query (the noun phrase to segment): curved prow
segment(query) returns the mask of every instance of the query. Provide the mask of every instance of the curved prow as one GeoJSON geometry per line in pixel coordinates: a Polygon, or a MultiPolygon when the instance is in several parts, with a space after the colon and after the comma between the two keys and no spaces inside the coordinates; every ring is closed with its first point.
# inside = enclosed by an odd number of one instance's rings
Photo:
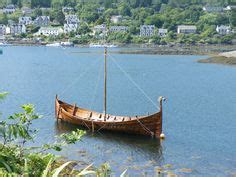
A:
{"type": "Polygon", "coordinates": [[[162,96],[160,96],[158,100],[159,101],[160,113],[160,120],[161,124],[160,122],[161,125],[160,130],[160,134],[158,135],[159,137],[157,138],[162,138],[163,134],[164,135],[162,131],[163,116],[163,102],[166,101],[166,100],[167,99],[162,96]]]}

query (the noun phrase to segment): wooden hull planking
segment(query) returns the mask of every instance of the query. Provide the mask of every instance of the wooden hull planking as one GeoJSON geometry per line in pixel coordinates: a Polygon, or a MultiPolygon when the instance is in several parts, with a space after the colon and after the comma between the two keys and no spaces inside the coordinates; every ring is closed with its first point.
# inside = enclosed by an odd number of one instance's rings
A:
{"type": "Polygon", "coordinates": [[[159,138],[162,132],[162,109],[158,112],[151,115],[145,116],[137,116],[133,117],[121,116],[115,116],[107,114],[105,119],[105,114],[103,114],[96,112],[80,108],[75,105],[74,106],[61,101],[56,97],[55,104],[55,116],[57,119],[65,121],[74,124],[78,125],[83,126],[94,132],[95,131],[106,130],[119,132],[124,133],[137,134],[141,135],[154,136],[159,138]]]}

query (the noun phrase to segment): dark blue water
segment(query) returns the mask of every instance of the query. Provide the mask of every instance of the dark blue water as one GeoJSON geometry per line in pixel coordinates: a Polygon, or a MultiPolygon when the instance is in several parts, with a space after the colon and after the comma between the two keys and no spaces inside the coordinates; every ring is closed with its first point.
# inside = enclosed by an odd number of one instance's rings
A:
{"type": "MultiPolygon", "coordinates": [[[[93,163],[97,166],[107,161],[116,175],[127,169],[130,176],[154,176],[156,167],[171,164],[164,170],[185,176],[230,176],[236,173],[236,68],[222,65],[200,64],[195,61],[205,56],[170,56],[148,55],[120,55],[111,52],[114,62],[109,56],[108,61],[108,113],[123,115],[141,115],[157,111],[155,105],[159,96],[164,96],[168,98],[168,102],[164,106],[164,132],[166,136],[166,140],[162,142],[151,138],[105,133],[93,135],[89,133],[77,144],[66,148],[62,154],[68,158],[80,161],[82,165],[93,163]],[[133,80],[147,94],[145,97],[116,66],[115,62],[130,75],[133,80]],[[190,172],[184,172],[186,167],[190,172]]],[[[54,100],[56,93],[62,99],[70,103],[76,103],[80,106],[102,112],[103,106],[103,49],[71,48],[64,49],[60,48],[34,47],[3,47],[3,55],[0,55],[0,91],[6,91],[11,92],[6,100],[0,104],[0,111],[6,116],[18,110],[20,105],[26,103],[33,103],[40,114],[44,115],[43,119],[36,122],[35,126],[40,130],[36,143],[47,143],[53,141],[53,137],[59,133],[71,131],[74,127],[67,124],[56,124],[54,117],[54,100]]],[[[112,49],[116,51],[120,49],[112,49]]]]}

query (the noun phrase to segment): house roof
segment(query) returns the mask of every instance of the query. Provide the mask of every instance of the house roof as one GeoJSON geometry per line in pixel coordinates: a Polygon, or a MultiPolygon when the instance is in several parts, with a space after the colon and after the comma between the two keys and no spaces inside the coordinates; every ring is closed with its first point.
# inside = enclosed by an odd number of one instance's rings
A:
{"type": "Polygon", "coordinates": [[[230,26],[220,25],[222,26],[217,26],[217,29],[230,29],[230,26]]]}
{"type": "Polygon", "coordinates": [[[162,33],[167,33],[169,31],[166,29],[161,28],[157,30],[162,33]]]}
{"type": "Polygon", "coordinates": [[[195,29],[196,31],[197,27],[193,25],[180,25],[179,24],[178,29],[195,29]]]}
{"type": "Polygon", "coordinates": [[[39,16],[35,19],[38,20],[41,18],[43,20],[47,19],[50,20],[50,17],[48,16],[39,16]]]}
{"type": "Polygon", "coordinates": [[[40,30],[61,30],[63,28],[59,27],[41,27],[40,30]]]}

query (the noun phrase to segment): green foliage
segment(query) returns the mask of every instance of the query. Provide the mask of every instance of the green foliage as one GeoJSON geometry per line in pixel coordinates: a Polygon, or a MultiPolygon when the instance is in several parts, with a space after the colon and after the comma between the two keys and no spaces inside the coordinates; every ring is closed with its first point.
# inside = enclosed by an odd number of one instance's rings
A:
{"type": "Polygon", "coordinates": [[[110,168],[109,164],[107,163],[103,164],[101,166],[97,171],[97,176],[102,177],[110,176],[111,171],[110,168]]]}
{"type": "MultiPolygon", "coordinates": [[[[92,0],[88,1],[82,0],[33,0],[30,2],[26,0],[12,0],[13,3],[19,6],[31,5],[31,7],[35,9],[31,16],[34,20],[37,16],[44,15],[49,15],[54,25],[63,25],[65,21],[65,16],[62,11],[62,8],[66,6],[75,8],[75,12],[78,16],[81,22],[80,27],[76,33],[57,37],[50,37],[45,40],[47,41],[51,41],[63,39],[63,37],[70,38],[77,44],[84,44],[101,40],[96,36],[93,37],[89,36],[94,25],[97,25],[105,23],[108,27],[112,25],[124,25],[129,27],[129,34],[109,34],[112,36],[108,36],[109,42],[124,43],[134,42],[141,43],[142,38],[133,35],[139,35],[140,25],[146,24],[149,25],[155,25],[156,28],[167,28],[170,35],[160,40],[156,37],[146,39],[142,42],[150,42],[158,44],[171,42],[175,43],[179,42],[184,43],[199,43],[197,42],[204,43],[225,43],[223,42],[229,43],[228,39],[216,34],[215,29],[217,25],[231,25],[232,29],[236,27],[236,10],[226,11],[219,13],[215,12],[209,13],[203,11],[202,6],[218,6],[225,7],[234,3],[233,1],[227,0],[92,0]],[[197,41],[194,41],[195,36],[180,36],[177,38],[176,33],[178,25],[197,25],[198,36],[197,41]],[[122,15],[123,20],[117,24],[111,24],[110,19],[112,15],[122,15]],[[102,13],[98,13],[97,9],[101,7],[105,8],[102,13]],[[50,7],[50,10],[41,10],[40,7],[50,7]],[[79,39],[75,38],[76,34],[82,35],[79,39]]],[[[6,24],[9,19],[18,22],[18,18],[23,15],[19,9],[15,13],[6,15],[4,14],[0,14],[0,24],[6,24]]],[[[34,33],[38,29],[30,27],[32,28],[28,28],[28,33],[34,33]]],[[[9,2],[6,0],[1,0],[0,6],[4,6],[9,2]]],[[[20,36],[18,37],[32,37],[32,35],[20,36]]]]}
{"type": "Polygon", "coordinates": [[[2,92],[4,93],[0,93],[0,101],[4,99],[8,94],[8,92],[2,92]]]}
{"type": "Polygon", "coordinates": [[[73,131],[69,134],[67,134],[65,133],[60,135],[60,138],[63,139],[65,144],[74,144],[81,139],[81,138],[85,133],[85,132],[81,130],[76,130],[78,131],[73,131]]]}
{"type": "Polygon", "coordinates": [[[7,25],[8,23],[8,19],[6,14],[2,14],[4,15],[0,15],[0,24],[2,24],[7,25]]]}
{"type": "MultiPolygon", "coordinates": [[[[16,175],[39,176],[44,173],[45,175],[45,170],[48,170],[48,163],[54,163],[56,159],[55,155],[48,153],[41,153],[50,149],[60,151],[64,145],[73,144],[80,140],[85,133],[84,131],[80,130],[73,131],[69,134],[62,134],[58,137],[56,137],[56,141],[50,144],[46,144],[40,147],[25,147],[25,143],[29,141],[33,141],[36,134],[37,130],[32,128],[32,124],[34,120],[41,118],[35,111],[35,107],[31,104],[26,104],[21,106],[23,112],[13,114],[13,115],[8,117],[8,119],[0,122],[0,173],[7,175],[16,175]]],[[[0,93],[0,100],[6,97],[7,93],[0,93]]],[[[57,169],[55,173],[57,175],[57,169]]],[[[61,168],[60,172],[63,170],[61,168]]]]}
{"type": "Polygon", "coordinates": [[[150,42],[156,44],[160,44],[161,40],[162,39],[158,36],[154,36],[151,40],[150,42]]]}
{"type": "Polygon", "coordinates": [[[118,32],[116,33],[111,33],[108,38],[107,41],[110,42],[126,43],[130,43],[132,39],[131,35],[128,33],[122,32],[118,32]]]}
{"type": "Polygon", "coordinates": [[[31,0],[31,8],[40,7],[50,7],[51,5],[51,0],[31,0]]]}
{"type": "Polygon", "coordinates": [[[163,25],[165,20],[163,16],[159,14],[155,14],[151,16],[148,16],[145,21],[145,24],[150,25],[154,25],[159,28],[161,28],[163,25]]]}
{"type": "Polygon", "coordinates": [[[232,26],[236,27],[236,9],[234,9],[231,13],[230,18],[230,22],[232,25],[232,26]]]}
{"type": "Polygon", "coordinates": [[[52,10],[50,14],[50,18],[51,20],[55,20],[57,22],[61,25],[63,25],[65,21],[65,16],[62,11],[61,9],[55,9],[53,10],[52,10]]]}
{"type": "Polygon", "coordinates": [[[119,14],[125,16],[131,16],[131,10],[130,6],[126,3],[122,3],[118,8],[119,14]]]}
{"type": "Polygon", "coordinates": [[[92,38],[88,35],[83,35],[79,38],[73,38],[72,40],[74,44],[88,44],[91,40],[92,38]]]}
{"type": "Polygon", "coordinates": [[[42,15],[42,10],[40,8],[36,8],[33,12],[33,14],[31,15],[34,20],[35,18],[42,15]]]}
{"type": "Polygon", "coordinates": [[[40,27],[32,25],[28,25],[30,26],[27,26],[27,31],[29,34],[33,34],[37,32],[39,32],[37,31],[41,28],[40,27]]]}
{"type": "Polygon", "coordinates": [[[24,146],[25,142],[29,140],[33,140],[34,135],[36,132],[36,130],[30,128],[31,125],[33,120],[38,119],[40,116],[34,113],[34,106],[30,104],[27,105],[23,105],[22,107],[23,111],[22,113],[16,113],[8,118],[8,120],[12,120],[13,123],[10,124],[5,121],[1,121],[0,124],[0,137],[2,137],[4,145],[5,144],[9,143],[14,140],[19,142],[21,146],[24,146]]]}

